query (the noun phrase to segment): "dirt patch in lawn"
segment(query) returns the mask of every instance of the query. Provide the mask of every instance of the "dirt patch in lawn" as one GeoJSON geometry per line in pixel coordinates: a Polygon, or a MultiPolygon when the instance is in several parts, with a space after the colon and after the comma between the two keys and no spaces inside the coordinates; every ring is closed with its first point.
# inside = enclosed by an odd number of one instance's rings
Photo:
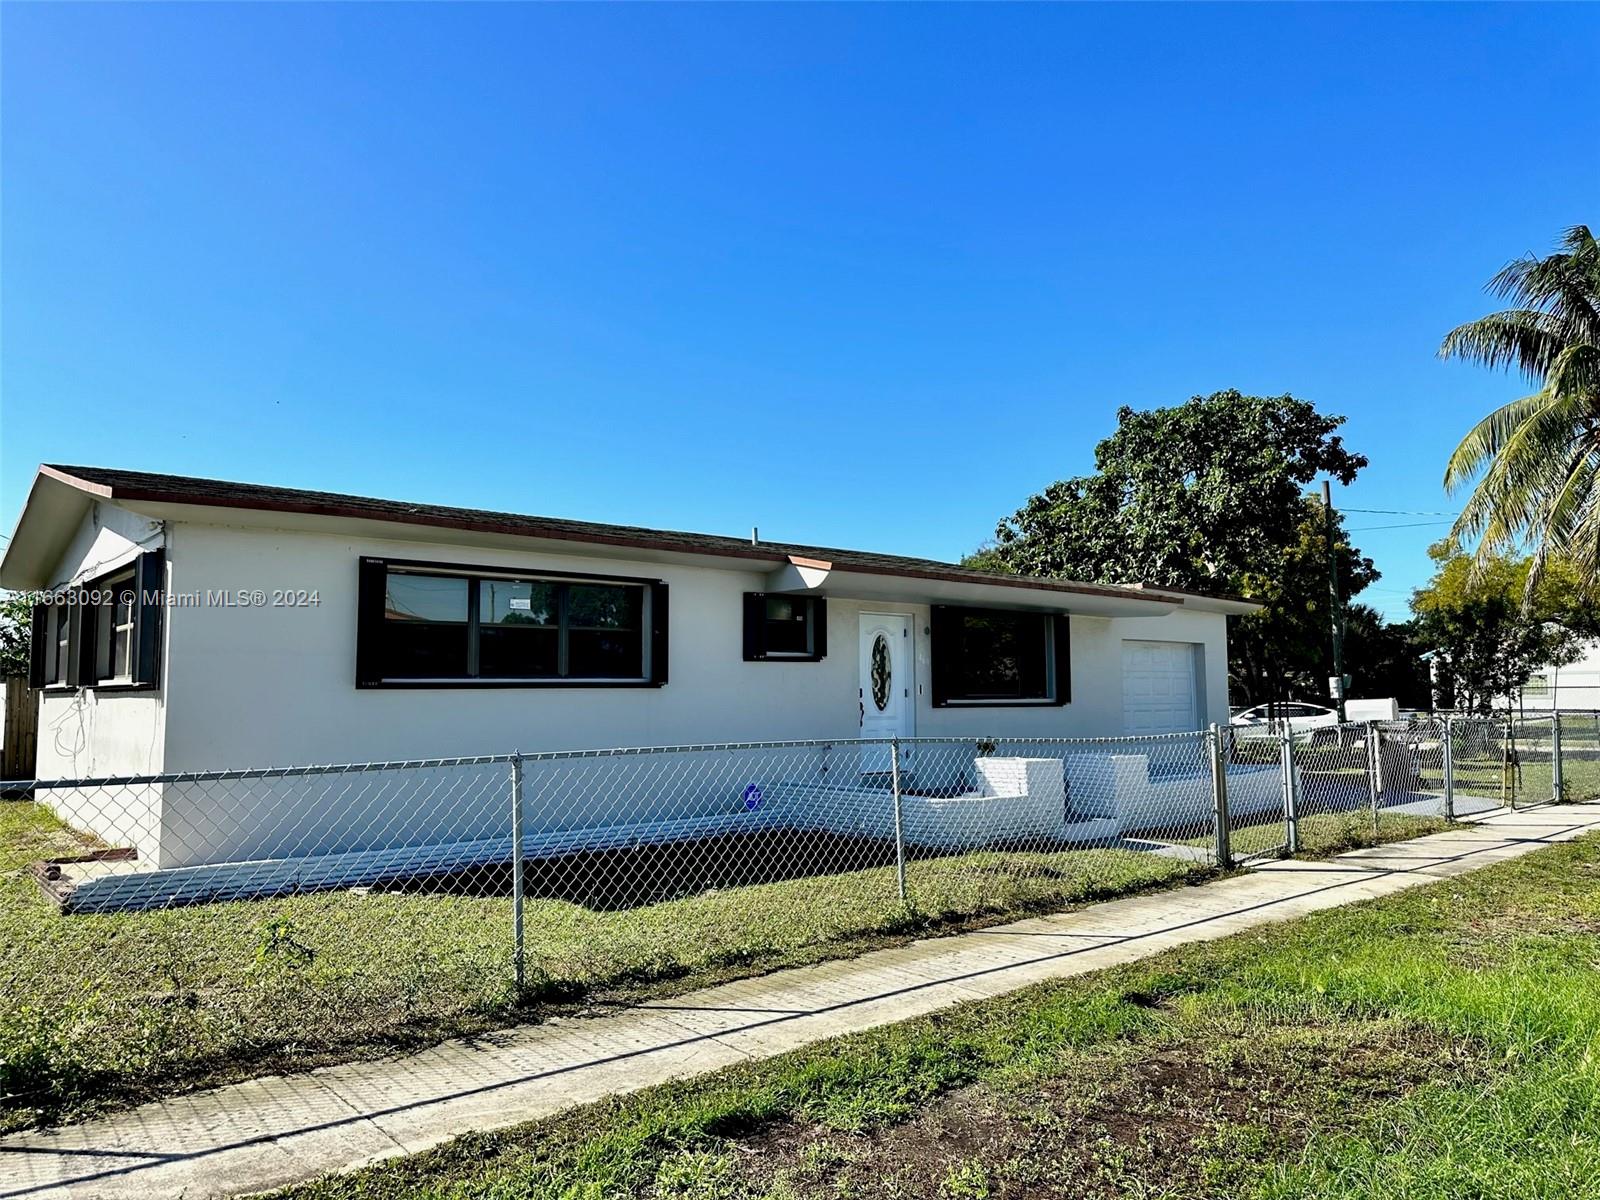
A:
{"type": "Polygon", "coordinates": [[[1229,1196],[1265,1168],[1297,1157],[1311,1136],[1344,1129],[1375,1105],[1407,1094],[1436,1078],[1460,1079],[1479,1069],[1471,1051],[1417,1028],[1377,1023],[1354,1027],[1282,1027],[1266,1038],[1245,1035],[1140,1048],[1117,1060],[1075,1063],[1068,1072],[1005,1086],[987,1082],[945,1094],[904,1122],[857,1135],[807,1123],[786,1123],[732,1144],[742,1195],[812,1197],[853,1195],[945,1200],[961,1197],[1118,1197],[1151,1194],[1194,1196],[1229,1196]]]}

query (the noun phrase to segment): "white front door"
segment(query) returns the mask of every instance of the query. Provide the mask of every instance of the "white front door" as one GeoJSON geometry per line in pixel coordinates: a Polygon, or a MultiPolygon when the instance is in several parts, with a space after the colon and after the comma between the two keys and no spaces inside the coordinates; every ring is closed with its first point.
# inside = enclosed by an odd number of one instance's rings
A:
{"type": "MultiPolygon", "coordinates": [[[[861,738],[909,737],[915,734],[915,698],[913,624],[910,615],[862,612],[860,616],[859,697],[861,738]]],[[[867,748],[863,754],[863,771],[888,770],[889,751],[885,748],[867,748]]]]}
{"type": "Polygon", "coordinates": [[[1123,689],[1124,733],[1132,735],[1193,731],[1200,723],[1196,667],[1196,646],[1191,643],[1125,640],[1123,644],[1123,689]]]}

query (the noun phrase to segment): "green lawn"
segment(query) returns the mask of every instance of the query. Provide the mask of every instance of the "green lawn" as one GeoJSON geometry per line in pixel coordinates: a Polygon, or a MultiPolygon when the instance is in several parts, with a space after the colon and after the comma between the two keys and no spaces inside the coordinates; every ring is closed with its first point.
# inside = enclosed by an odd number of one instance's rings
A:
{"type": "Polygon", "coordinates": [[[610,1102],[282,1193],[293,1200],[676,1198],[683,1200],[811,1200],[817,1198],[1143,1197],[1550,1200],[1600,1196],[1600,839],[1590,838],[1423,888],[920,1019],[610,1102]]]}
{"type": "MultiPolygon", "coordinates": [[[[1309,859],[1324,858],[1349,850],[1403,840],[1441,831],[1451,826],[1442,819],[1380,810],[1376,832],[1370,809],[1353,809],[1345,812],[1308,814],[1299,819],[1300,850],[1297,857],[1309,859]]],[[[1286,832],[1283,820],[1275,819],[1232,829],[1230,840],[1232,853],[1238,857],[1270,853],[1285,845],[1286,832]]],[[[1214,846],[1214,836],[1192,840],[1188,844],[1214,846]]]]}
{"type": "MultiPolygon", "coordinates": [[[[1456,763],[1456,791],[1458,795],[1511,801],[1517,804],[1545,803],[1553,798],[1552,766],[1548,742],[1520,749],[1515,760],[1508,765],[1501,757],[1459,758],[1456,763]]],[[[1563,782],[1566,801],[1573,802],[1600,799],[1600,753],[1579,755],[1569,746],[1563,746],[1563,782]]],[[[1431,778],[1428,785],[1434,790],[1441,790],[1443,786],[1431,778]]]]}
{"type": "Polygon", "coordinates": [[[27,862],[83,849],[80,841],[36,803],[0,802],[0,1128],[79,1117],[104,1107],[275,1069],[300,1069],[529,1019],[585,1002],[656,995],[963,928],[1206,875],[1204,865],[1116,849],[1038,853],[997,851],[919,860],[910,865],[913,905],[900,904],[893,866],[844,869],[870,859],[859,853],[819,877],[751,881],[748,868],[759,848],[741,847],[743,875],[712,859],[716,848],[669,847],[645,856],[614,856],[541,876],[548,889],[525,906],[530,992],[518,997],[512,985],[510,899],[461,891],[333,893],[115,915],[57,915],[21,869],[27,862]]]}

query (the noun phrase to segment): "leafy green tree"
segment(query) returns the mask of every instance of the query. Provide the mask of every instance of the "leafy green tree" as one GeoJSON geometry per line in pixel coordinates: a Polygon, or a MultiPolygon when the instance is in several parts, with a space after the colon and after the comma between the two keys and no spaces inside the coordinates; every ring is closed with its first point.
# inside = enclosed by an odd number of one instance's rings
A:
{"type": "Polygon", "coordinates": [[[1477,538],[1479,569],[1487,569],[1497,557],[1526,543],[1534,550],[1528,581],[1535,584],[1551,557],[1564,557],[1590,583],[1600,583],[1600,246],[1587,226],[1577,225],[1565,232],[1561,252],[1542,258],[1529,255],[1511,262],[1490,281],[1487,290],[1515,306],[1456,328],[1444,338],[1439,355],[1519,370],[1538,390],[1491,413],[1463,439],[1448,462],[1444,483],[1451,492],[1472,484],[1472,491],[1452,533],[1464,545],[1477,538]]]}
{"type": "MultiPolygon", "coordinates": [[[[1250,704],[1295,698],[1328,697],[1327,680],[1332,674],[1331,652],[1332,620],[1328,581],[1328,526],[1320,497],[1304,496],[1296,498],[1300,517],[1291,543],[1279,549],[1270,567],[1245,573],[1231,584],[1233,592],[1266,605],[1262,612],[1232,620],[1229,640],[1231,689],[1237,701],[1250,704]]],[[[1357,595],[1381,576],[1371,560],[1350,543],[1337,512],[1333,524],[1333,556],[1342,598],[1357,595]]],[[[1347,642],[1345,664],[1354,681],[1355,658],[1347,642]]],[[[1355,695],[1375,694],[1352,690],[1355,695]]]]}
{"type": "Polygon", "coordinates": [[[1426,660],[1422,656],[1426,648],[1418,641],[1415,621],[1390,623],[1375,609],[1363,603],[1348,605],[1345,638],[1345,661],[1350,680],[1350,695],[1358,697],[1381,698],[1394,697],[1405,708],[1424,709],[1432,707],[1431,679],[1426,660]]]}
{"type": "MultiPolygon", "coordinates": [[[[1327,577],[1328,550],[1322,506],[1304,490],[1322,474],[1349,484],[1368,460],[1346,449],[1336,431],[1343,422],[1292,396],[1254,397],[1230,390],[1145,412],[1119,409],[1117,430],[1095,448],[1095,474],[1055,482],[998,526],[994,543],[966,560],[979,568],[1110,583],[1134,583],[1237,594],[1266,604],[1266,612],[1234,621],[1230,645],[1236,696],[1248,703],[1325,693],[1331,627],[1327,577]]],[[[1334,554],[1344,596],[1354,595],[1379,577],[1372,563],[1351,545],[1335,522],[1334,554]]]]}
{"type": "Polygon", "coordinates": [[[1458,708],[1487,713],[1495,699],[1518,692],[1537,669],[1574,661],[1584,640],[1600,634],[1600,594],[1583,580],[1577,568],[1563,560],[1547,561],[1543,570],[1535,575],[1533,557],[1498,554],[1469,556],[1451,539],[1429,548],[1436,567],[1432,580],[1412,596],[1417,641],[1432,651],[1444,698],[1458,708]]]}
{"type": "Polygon", "coordinates": [[[1116,431],[1095,448],[1095,474],[1055,482],[999,525],[987,561],[1018,573],[1207,590],[1229,589],[1250,574],[1273,571],[1278,556],[1298,539],[1304,515],[1303,490],[1321,474],[1350,484],[1368,459],[1348,451],[1336,433],[1344,418],[1323,416],[1310,404],[1290,396],[1256,398],[1231,390],[1144,412],[1121,407],[1116,431]]]}
{"type": "Polygon", "coordinates": [[[0,593],[0,678],[16,675],[27,675],[31,653],[32,599],[23,593],[0,593]]]}

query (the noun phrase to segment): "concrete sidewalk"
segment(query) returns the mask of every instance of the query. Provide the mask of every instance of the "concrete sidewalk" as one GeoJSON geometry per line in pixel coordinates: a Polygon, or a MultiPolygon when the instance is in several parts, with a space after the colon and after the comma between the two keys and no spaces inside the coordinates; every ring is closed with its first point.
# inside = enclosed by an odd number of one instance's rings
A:
{"type": "Polygon", "coordinates": [[[958,1003],[1138,959],[1184,943],[1206,940],[1464,873],[1600,828],[1600,806],[1553,806],[1480,818],[1472,827],[1316,862],[1271,862],[1247,874],[1208,884],[1098,904],[1084,909],[746,980],[596,1018],[555,1021],[447,1043],[410,1056],[266,1078],[154,1103],[104,1120],[0,1139],[0,1197],[197,1197],[255,1192],[397,1154],[419,1151],[463,1132],[502,1127],[606,1096],[779,1053],[819,1039],[905,1019],[958,1003]]]}

